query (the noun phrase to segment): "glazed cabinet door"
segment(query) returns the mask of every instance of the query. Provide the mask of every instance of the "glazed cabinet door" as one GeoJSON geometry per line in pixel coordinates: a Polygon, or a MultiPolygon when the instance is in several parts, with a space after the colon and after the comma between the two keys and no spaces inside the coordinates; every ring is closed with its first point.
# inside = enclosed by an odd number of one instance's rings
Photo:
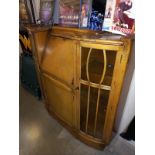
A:
{"type": "Polygon", "coordinates": [[[76,44],[71,40],[58,37],[54,36],[50,36],[50,37],[47,41],[45,32],[41,32],[37,34],[36,33],[35,37],[38,61],[39,66],[40,70],[40,73],[44,95],[44,96],[48,110],[53,113],[60,119],[66,123],[70,126],[74,127],[76,126],[75,115],[75,95],[74,91],[75,85],[75,72],[76,48],[76,44]],[[46,41],[46,49],[44,46],[46,41]]]}
{"type": "Polygon", "coordinates": [[[121,79],[118,80],[116,77],[122,72],[122,65],[119,66],[118,64],[121,64],[122,51],[122,47],[112,46],[114,45],[103,46],[105,45],[99,46],[96,44],[81,43],[80,48],[80,71],[79,75],[80,81],[80,89],[79,93],[80,99],[80,131],[89,137],[95,138],[95,140],[106,142],[109,140],[111,129],[112,124],[114,119],[115,111],[117,109],[113,109],[117,103],[117,94],[120,89],[120,85],[117,91],[117,84],[121,85],[120,84],[121,79]],[[120,67],[120,72],[118,71],[118,67],[120,67]],[[107,126],[110,125],[110,127],[107,126]]]}

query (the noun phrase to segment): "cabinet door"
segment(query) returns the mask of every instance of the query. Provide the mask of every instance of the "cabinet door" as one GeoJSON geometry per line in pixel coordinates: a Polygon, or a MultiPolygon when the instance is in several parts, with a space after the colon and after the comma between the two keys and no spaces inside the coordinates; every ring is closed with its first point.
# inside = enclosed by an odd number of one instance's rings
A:
{"type": "Polygon", "coordinates": [[[40,64],[42,71],[50,74],[55,78],[56,78],[67,84],[71,85],[74,83],[75,63],[76,49],[76,45],[73,40],[65,39],[57,37],[53,37],[51,36],[48,42],[46,50],[41,54],[41,60],[40,64]]]}
{"type": "Polygon", "coordinates": [[[46,36],[47,35],[42,32],[35,35],[36,45],[39,64],[41,72],[41,77],[43,85],[44,95],[46,102],[48,105],[49,110],[56,114],[56,116],[60,118],[62,120],[69,125],[74,127],[75,125],[75,112],[75,95],[74,91],[75,85],[74,79],[75,81],[75,73],[76,45],[74,41],[69,39],[62,38],[54,36],[50,36],[50,38],[45,42],[46,36]],[[44,45],[47,44],[47,46],[45,50],[44,49],[44,45]]]}
{"type": "MultiPolygon", "coordinates": [[[[107,110],[109,105],[111,104],[109,100],[110,100],[111,95],[110,95],[113,88],[112,84],[113,82],[114,73],[116,70],[116,60],[120,57],[118,49],[114,47],[108,49],[107,45],[104,49],[104,46],[97,48],[98,46],[97,45],[93,45],[89,47],[89,44],[83,45],[81,45],[81,61],[80,66],[81,64],[80,73],[80,126],[80,130],[88,135],[102,140],[104,136],[105,122],[107,117],[114,117],[112,116],[107,116],[107,110]]],[[[112,123],[114,122],[110,122],[108,123],[112,123]]]]}
{"type": "Polygon", "coordinates": [[[75,114],[75,107],[74,109],[75,102],[74,97],[74,93],[71,88],[68,87],[64,84],[57,80],[56,80],[49,76],[45,74],[43,74],[42,77],[43,84],[46,97],[46,102],[47,100],[49,110],[56,114],[57,117],[62,120],[70,126],[75,126],[75,122],[74,118],[75,114]]]}

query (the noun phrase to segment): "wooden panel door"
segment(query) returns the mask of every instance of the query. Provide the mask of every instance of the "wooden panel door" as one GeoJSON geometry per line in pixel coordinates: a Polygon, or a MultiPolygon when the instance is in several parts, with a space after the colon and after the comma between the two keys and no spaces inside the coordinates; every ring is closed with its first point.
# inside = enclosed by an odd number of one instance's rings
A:
{"type": "Polygon", "coordinates": [[[71,88],[68,87],[64,84],[59,81],[54,79],[48,75],[47,74],[43,74],[42,77],[43,84],[46,97],[46,102],[48,103],[48,107],[50,111],[51,111],[58,116],[57,117],[62,120],[70,126],[73,127],[75,126],[75,107],[74,109],[75,102],[74,93],[71,88]]]}
{"type": "Polygon", "coordinates": [[[46,102],[48,105],[49,110],[56,114],[57,116],[58,117],[70,126],[74,127],[76,126],[76,122],[75,117],[76,119],[75,96],[75,77],[76,67],[75,69],[76,63],[76,44],[73,40],[67,39],[62,38],[54,36],[50,36],[48,39],[46,38],[47,34],[44,32],[40,32],[36,34],[35,33],[36,48],[41,78],[44,95],[46,102]],[[45,49],[45,44],[47,45],[45,49]]]}
{"type": "Polygon", "coordinates": [[[50,74],[55,78],[56,78],[69,85],[73,85],[74,81],[75,71],[75,62],[76,50],[76,46],[75,42],[71,40],[58,37],[53,37],[51,36],[49,40],[45,51],[43,52],[41,56],[41,62],[40,64],[42,71],[50,74]]]}

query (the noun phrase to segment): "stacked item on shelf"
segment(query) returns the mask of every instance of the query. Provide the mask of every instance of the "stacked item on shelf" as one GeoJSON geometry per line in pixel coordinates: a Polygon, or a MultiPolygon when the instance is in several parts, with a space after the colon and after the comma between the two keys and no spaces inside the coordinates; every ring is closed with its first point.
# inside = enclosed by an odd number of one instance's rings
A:
{"type": "MultiPolygon", "coordinates": [[[[61,26],[73,27],[91,29],[91,30],[108,31],[114,33],[121,34],[125,35],[134,34],[135,28],[134,4],[134,0],[25,0],[28,9],[31,20],[32,23],[45,25],[57,24],[61,26]]],[[[27,18],[24,14],[23,17],[27,18]]],[[[24,0],[20,0],[20,1],[24,1],[24,0]]]]}
{"type": "Polygon", "coordinates": [[[41,0],[40,3],[40,19],[41,23],[46,24],[52,24],[53,20],[52,21],[53,14],[54,4],[54,0],[41,0]]]}
{"type": "Polygon", "coordinates": [[[135,12],[134,5],[134,0],[107,0],[105,15],[103,26],[103,31],[111,31],[109,32],[125,35],[129,35],[134,34],[135,30],[135,19],[134,10],[135,12]]]}
{"type": "Polygon", "coordinates": [[[88,24],[88,28],[92,30],[102,30],[102,28],[104,17],[105,8],[106,4],[106,0],[93,0],[92,3],[92,9],[90,15],[89,23],[88,24]]]}
{"type": "Polygon", "coordinates": [[[28,9],[27,4],[25,0],[19,0],[19,19],[20,23],[30,23],[30,15],[28,9]]]}
{"type": "Polygon", "coordinates": [[[81,8],[80,23],[80,27],[83,28],[87,28],[88,26],[89,19],[91,7],[91,3],[90,0],[81,0],[81,8]]]}
{"type": "Polygon", "coordinates": [[[80,1],[76,0],[60,0],[59,3],[59,24],[61,25],[70,26],[77,27],[79,26],[79,22],[80,6],[80,1]]]}
{"type": "MultiPolygon", "coordinates": [[[[85,28],[93,30],[102,30],[102,27],[104,16],[106,1],[107,0],[92,0],[94,1],[88,0],[60,0],[59,3],[59,24],[62,25],[72,27],[76,27],[85,28]]],[[[57,9],[56,7],[55,9],[57,9]]]]}
{"type": "Polygon", "coordinates": [[[52,21],[53,17],[54,5],[55,0],[19,0],[21,1],[20,3],[20,5],[22,1],[25,5],[26,10],[29,16],[29,19],[27,23],[30,24],[41,24],[43,25],[52,24],[53,20],[52,21]]]}

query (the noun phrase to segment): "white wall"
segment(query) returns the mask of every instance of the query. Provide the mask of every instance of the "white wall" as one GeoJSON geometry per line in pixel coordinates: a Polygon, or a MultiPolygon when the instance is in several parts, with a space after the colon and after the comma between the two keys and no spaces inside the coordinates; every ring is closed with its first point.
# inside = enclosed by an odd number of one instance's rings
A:
{"type": "Polygon", "coordinates": [[[128,95],[127,97],[125,106],[122,114],[122,118],[121,118],[118,130],[118,133],[121,133],[126,130],[128,126],[132,120],[135,114],[135,77],[133,74],[133,76],[129,90],[128,95]]]}
{"type": "Polygon", "coordinates": [[[125,131],[132,120],[135,114],[135,74],[135,48],[134,43],[132,49],[129,59],[129,61],[127,67],[127,71],[125,77],[123,86],[122,91],[119,102],[116,117],[114,127],[115,130],[118,134],[123,132],[125,131]]]}

